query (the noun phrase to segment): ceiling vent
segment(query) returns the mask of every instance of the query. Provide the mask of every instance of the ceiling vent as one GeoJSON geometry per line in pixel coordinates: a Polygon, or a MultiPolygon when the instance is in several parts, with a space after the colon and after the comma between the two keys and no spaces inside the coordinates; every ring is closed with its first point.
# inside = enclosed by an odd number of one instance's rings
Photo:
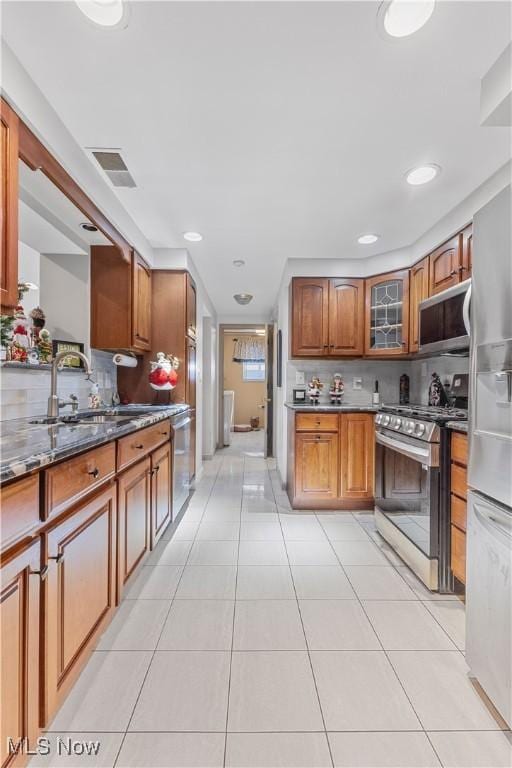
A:
{"type": "Polygon", "coordinates": [[[119,152],[114,150],[103,150],[93,150],[92,154],[114,187],[135,188],[136,184],[119,152]]]}

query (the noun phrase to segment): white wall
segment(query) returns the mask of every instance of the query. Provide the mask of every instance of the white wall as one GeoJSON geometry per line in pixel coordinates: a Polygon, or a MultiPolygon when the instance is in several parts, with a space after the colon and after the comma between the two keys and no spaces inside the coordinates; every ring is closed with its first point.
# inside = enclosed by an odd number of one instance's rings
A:
{"type": "Polygon", "coordinates": [[[37,290],[32,289],[25,293],[22,302],[27,318],[32,309],[40,304],[40,253],[34,249],[22,242],[18,240],[18,282],[31,282],[39,287],[37,290]]]}
{"type": "Polygon", "coordinates": [[[40,273],[40,298],[41,306],[46,315],[46,326],[54,339],[84,343],[86,354],[88,354],[90,337],[90,255],[56,255],[42,254],[40,273]]]}

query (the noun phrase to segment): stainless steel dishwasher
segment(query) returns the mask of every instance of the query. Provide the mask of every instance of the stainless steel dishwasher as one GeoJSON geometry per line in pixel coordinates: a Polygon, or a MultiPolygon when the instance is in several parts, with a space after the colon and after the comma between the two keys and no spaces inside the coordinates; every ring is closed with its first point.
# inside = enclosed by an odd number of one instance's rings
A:
{"type": "Polygon", "coordinates": [[[187,500],[191,489],[191,434],[192,423],[191,412],[192,411],[188,410],[171,417],[171,424],[173,428],[174,435],[173,442],[173,504],[172,519],[175,520],[187,500]]]}

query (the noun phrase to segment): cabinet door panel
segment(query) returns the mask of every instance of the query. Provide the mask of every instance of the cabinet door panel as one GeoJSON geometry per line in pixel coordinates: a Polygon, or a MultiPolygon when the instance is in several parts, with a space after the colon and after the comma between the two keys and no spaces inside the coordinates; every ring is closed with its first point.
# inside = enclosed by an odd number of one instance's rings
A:
{"type": "Polygon", "coordinates": [[[329,340],[328,328],[329,318],[329,280],[320,278],[294,278],[292,284],[292,356],[313,357],[327,356],[329,340]]]}
{"type": "Polygon", "coordinates": [[[417,264],[412,267],[410,271],[410,322],[409,345],[409,352],[417,352],[419,348],[419,305],[429,294],[429,257],[426,257],[417,264]]]}
{"type": "Polygon", "coordinates": [[[461,235],[457,235],[438,248],[430,254],[430,295],[436,294],[456,284],[460,281],[461,254],[461,248],[462,240],[461,235]]]}
{"type": "Polygon", "coordinates": [[[32,572],[40,570],[40,546],[39,539],[1,568],[0,627],[0,650],[1,654],[0,763],[3,768],[23,765],[26,761],[24,754],[17,755],[9,752],[8,738],[15,744],[22,738],[28,739],[31,748],[38,732],[39,700],[39,623],[40,577],[32,572]]]}
{"type": "Polygon", "coordinates": [[[171,520],[172,506],[172,454],[171,443],[169,442],[153,453],[151,457],[152,476],[151,487],[152,492],[151,517],[151,548],[153,549],[168,524],[171,520]]]}
{"type": "Polygon", "coordinates": [[[196,408],[196,367],[197,363],[196,359],[197,353],[195,341],[187,338],[186,343],[186,371],[185,394],[185,402],[192,408],[196,408]]]}
{"type": "Polygon", "coordinates": [[[351,356],[362,355],[364,350],[364,279],[331,279],[329,290],[329,355],[334,356],[351,356]]]}
{"type": "Polygon", "coordinates": [[[408,353],[409,330],[409,273],[407,269],[402,271],[376,276],[365,280],[365,355],[375,357],[395,357],[408,353]]]}
{"type": "Polygon", "coordinates": [[[149,349],[151,341],[151,271],[145,262],[138,254],[133,253],[133,305],[132,309],[133,317],[133,346],[142,349],[149,349]]]}
{"type": "Polygon", "coordinates": [[[115,606],[116,580],[116,502],[115,485],[112,484],[78,508],[68,517],[47,533],[48,575],[46,585],[45,637],[46,643],[45,664],[46,680],[45,713],[47,722],[75,680],[86,661],[96,639],[109,621],[115,606]]]}
{"type": "Polygon", "coordinates": [[[472,230],[472,225],[470,225],[464,229],[462,233],[462,259],[460,272],[462,281],[469,279],[472,273],[472,239],[473,235],[472,230]]]}
{"type": "Polygon", "coordinates": [[[340,431],[341,491],[340,497],[358,499],[372,498],[374,493],[374,448],[375,444],[373,415],[365,413],[343,413],[340,417],[340,431]]]}
{"type": "Polygon", "coordinates": [[[118,558],[118,592],[119,598],[126,583],[142,559],[149,550],[150,540],[150,461],[148,457],[120,475],[118,479],[118,523],[119,535],[118,558]]]}
{"type": "Polygon", "coordinates": [[[316,501],[334,500],[338,494],[338,433],[297,433],[295,440],[295,485],[295,496],[298,501],[309,503],[313,509],[316,501]]]}
{"type": "Polygon", "coordinates": [[[17,287],[18,277],[18,138],[19,120],[16,114],[3,99],[0,99],[0,172],[1,176],[0,193],[0,305],[8,311],[18,304],[18,291],[17,287]]]}
{"type": "Polygon", "coordinates": [[[195,339],[197,335],[196,306],[197,302],[196,293],[196,287],[191,277],[187,273],[186,282],[186,335],[194,339],[195,339]]]}

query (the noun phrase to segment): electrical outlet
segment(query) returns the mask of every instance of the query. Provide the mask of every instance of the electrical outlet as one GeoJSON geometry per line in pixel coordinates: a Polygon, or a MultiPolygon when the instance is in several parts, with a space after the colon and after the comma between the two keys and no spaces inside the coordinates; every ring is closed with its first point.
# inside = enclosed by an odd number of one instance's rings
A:
{"type": "Polygon", "coordinates": [[[353,390],[361,390],[362,388],[362,378],[358,377],[354,377],[352,386],[353,390]]]}
{"type": "Polygon", "coordinates": [[[304,372],[298,371],[296,371],[295,378],[295,384],[298,386],[304,386],[305,384],[305,376],[304,372]]]}

